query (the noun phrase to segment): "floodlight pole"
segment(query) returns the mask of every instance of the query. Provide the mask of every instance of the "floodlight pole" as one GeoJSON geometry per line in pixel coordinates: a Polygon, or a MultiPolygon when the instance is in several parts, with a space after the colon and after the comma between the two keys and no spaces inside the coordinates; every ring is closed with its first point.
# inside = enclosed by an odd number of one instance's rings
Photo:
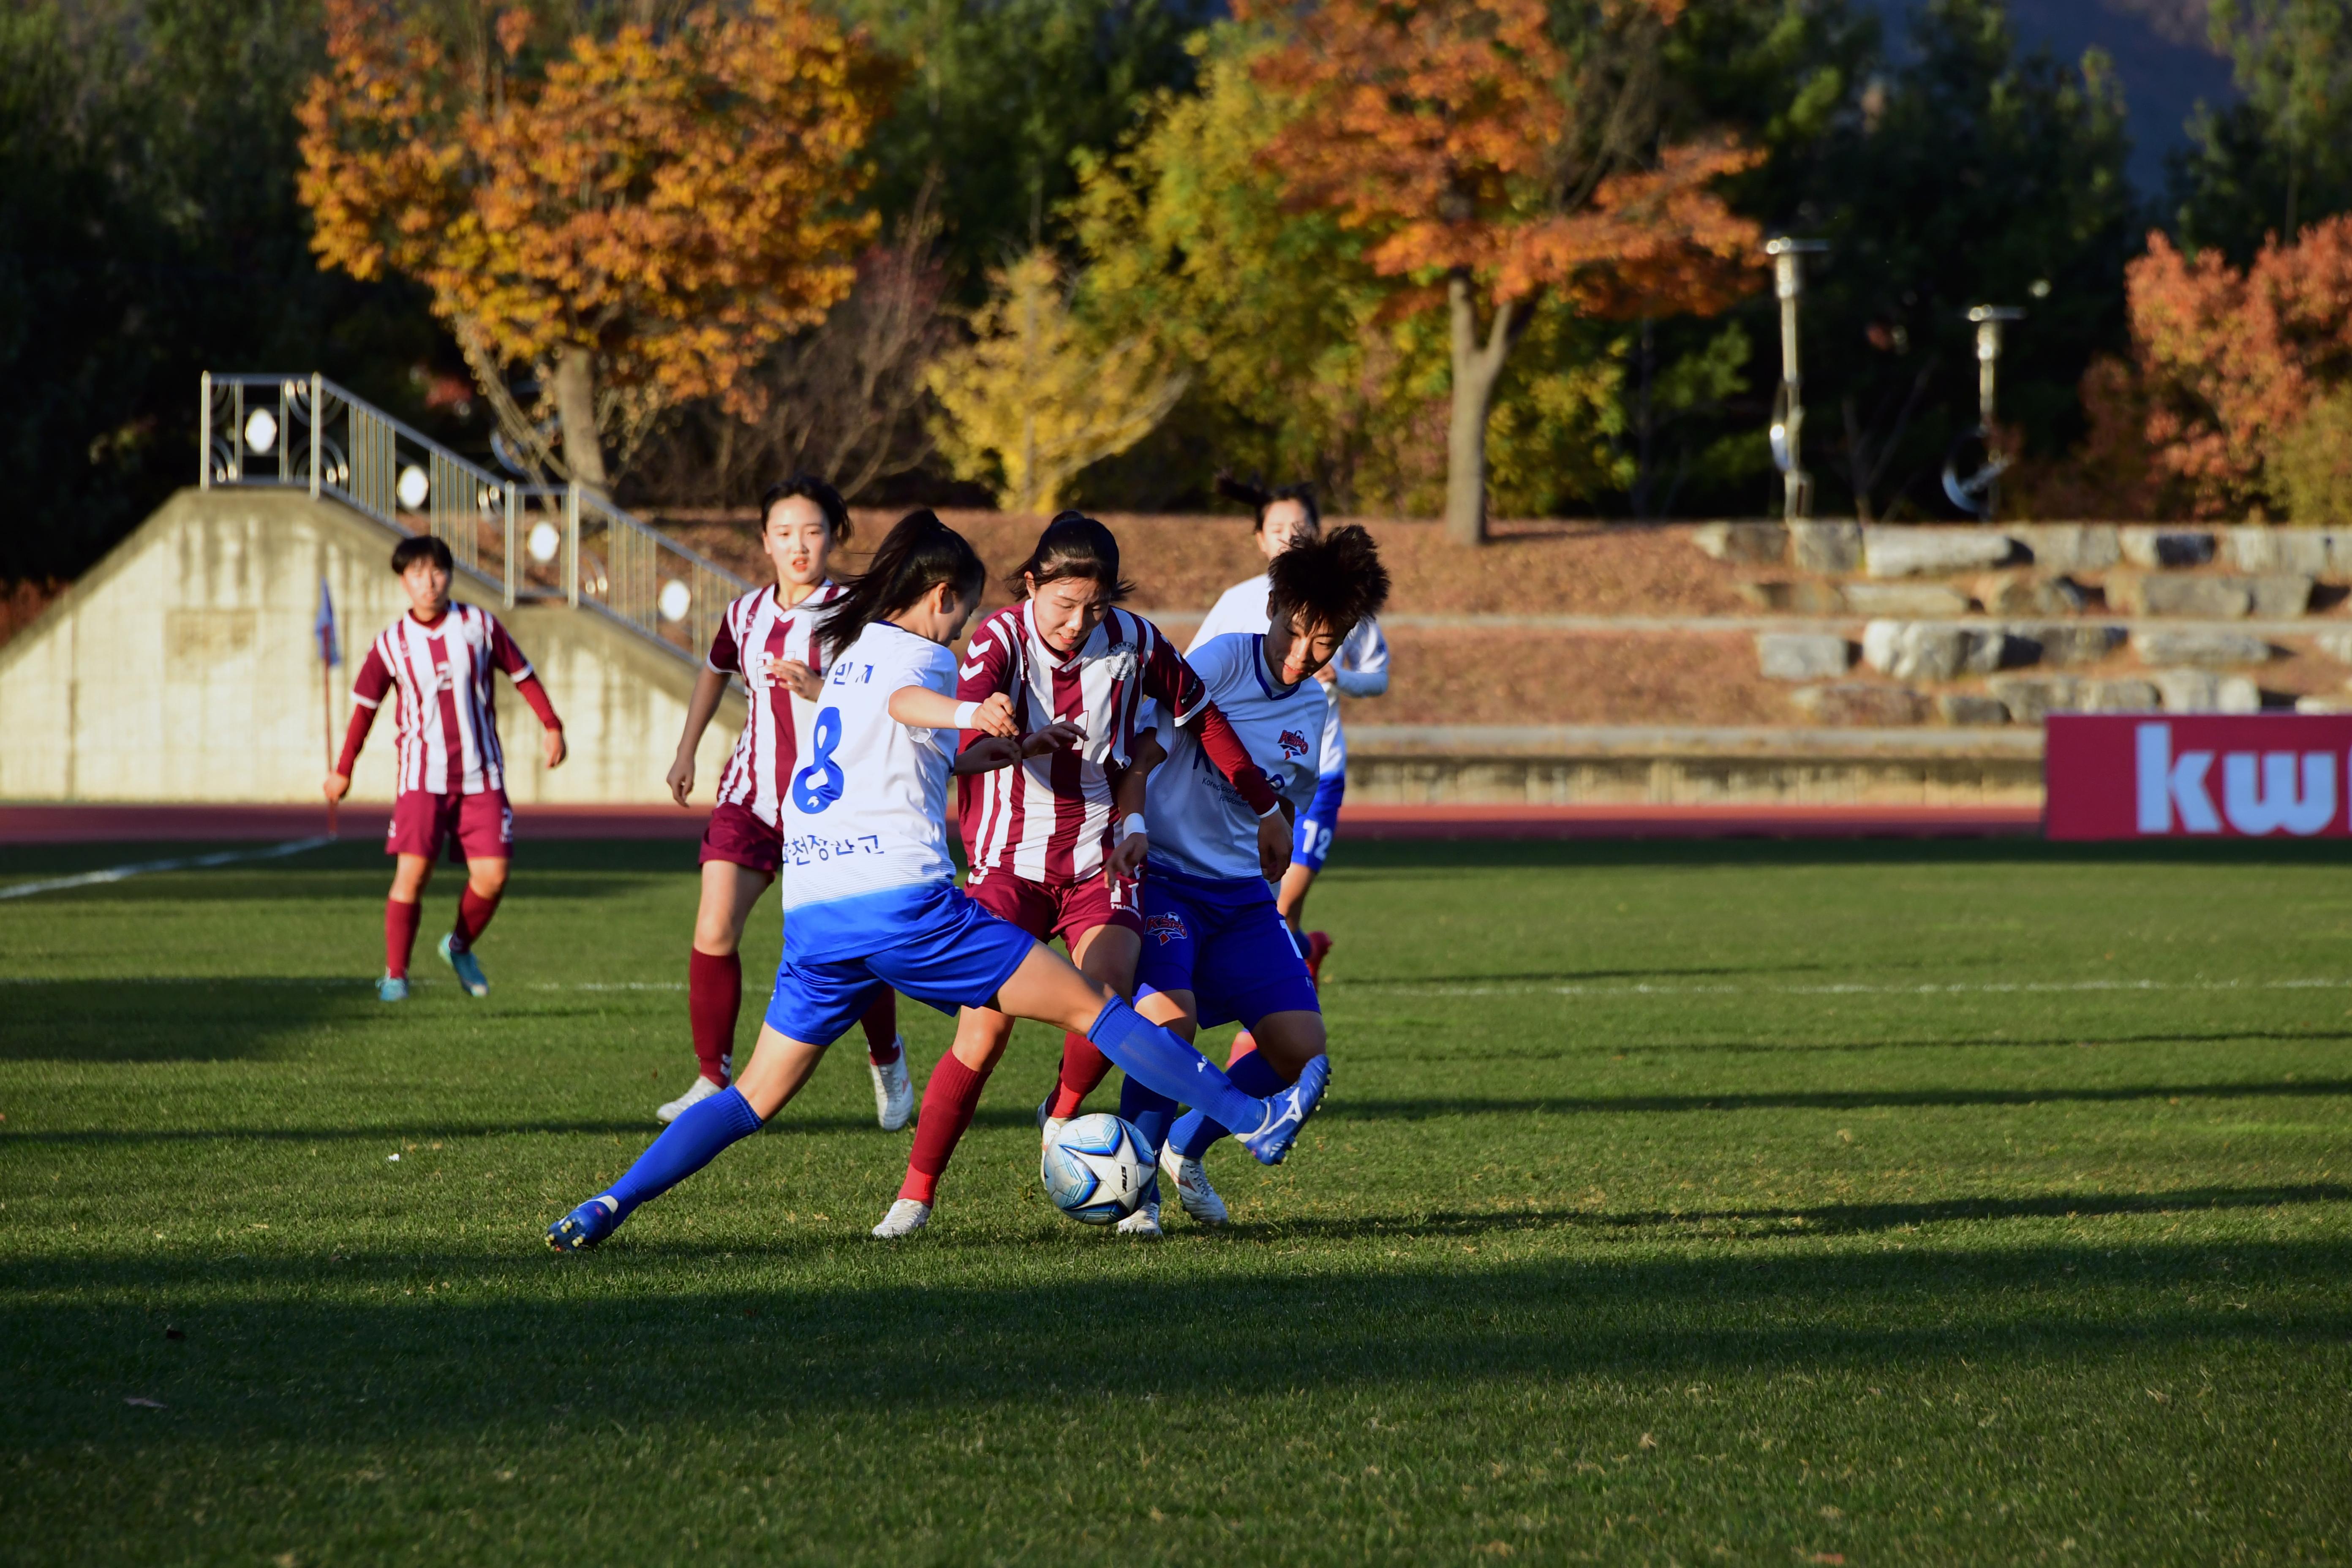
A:
{"type": "Polygon", "coordinates": [[[1975,353],[1979,366],[1979,424],[1977,429],[1961,434],[1948,455],[1944,477],[1945,490],[1955,505],[1988,521],[1997,513],[1999,498],[1999,478],[2012,460],[1998,449],[1997,403],[1997,366],[2002,351],[2004,324],[2024,319],[2026,312],[2021,308],[1980,304],[1967,311],[1967,319],[1975,325],[1975,353]],[[1963,478],[1957,468],[1960,448],[1972,437],[1982,442],[1984,465],[1976,474],[1963,478]]]}
{"type": "Polygon", "coordinates": [[[1764,251],[1773,259],[1776,292],[1780,304],[1782,371],[1769,433],[1774,461],[1784,478],[1783,521],[1800,521],[1811,515],[1811,476],[1802,468],[1801,437],[1803,416],[1798,329],[1798,303],[1802,292],[1801,256],[1826,252],[1827,243],[1781,236],[1769,241],[1764,251]]]}

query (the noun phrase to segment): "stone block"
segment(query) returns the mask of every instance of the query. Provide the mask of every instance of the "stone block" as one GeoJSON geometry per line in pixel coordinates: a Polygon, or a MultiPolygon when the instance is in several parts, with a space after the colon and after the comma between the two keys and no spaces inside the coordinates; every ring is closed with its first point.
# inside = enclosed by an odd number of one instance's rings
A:
{"type": "Polygon", "coordinates": [[[1841,574],[1856,571],[1863,563],[1863,530],[1859,522],[1810,521],[1789,523],[1794,564],[1801,570],[1818,573],[1841,574]]]}
{"type": "Polygon", "coordinates": [[[2244,619],[2252,608],[2253,595],[2244,578],[2204,575],[2173,575],[2118,570],[2108,574],[2104,587],[2110,609],[2126,616],[2158,616],[2203,619],[2244,619]]]}
{"type": "Polygon", "coordinates": [[[2198,629],[2142,629],[2131,636],[2133,652],[2144,665],[2156,666],[2191,666],[2214,668],[2265,663],[2272,656],[2271,647],[2263,639],[2248,633],[2198,629]]]}
{"type": "Polygon", "coordinates": [[[2246,579],[2252,596],[2253,616],[2263,619],[2301,618],[2307,611],[2314,584],[2311,576],[2290,574],[2271,574],[2246,579]]]}
{"type": "Polygon", "coordinates": [[[1798,689],[1790,694],[1793,703],[1809,717],[1823,724],[1876,726],[1913,725],[1922,721],[1927,710],[1927,698],[1906,687],[1848,681],[1798,689]]]}
{"type": "Polygon", "coordinates": [[[2261,691],[2252,679],[2243,676],[2224,676],[2203,668],[2176,668],[2156,671],[2151,678],[2166,711],[2186,713],[2253,713],[2262,710],[2261,691]]]}
{"type": "Polygon", "coordinates": [[[2293,710],[2299,714],[2330,715],[2352,712],[2352,701],[2326,697],[2307,695],[2296,698],[2293,710]]]}
{"type": "Polygon", "coordinates": [[[2152,682],[2144,679],[2077,679],[2071,710],[2095,713],[2155,711],[2160,705],[2159,692],[2152,682]]]}
{"type": "Polygon", "coordinates": [[[1777,564],[1786,560],[1788,548],[1788,530],[1780,523],[1766,521],[1717,521],[1702,525],[1694,531],[1694,542],[1707,556],[1719,561],[1754,564],[1777,564]]]}
{"type": "Polygon", "coordinates": [[[2342,663],[2352,664],[2352,630],[2330,630],[2320,633],[2313,639],[2320,652],[2342,663]]]}
{"type": "Polygon", "coordinates": [[[1877,616],[1937,618],[1967,615],[1972,605],[1967,593],[1943,584],[1856,582],[1843,585],[1843,605],[1854,614],[1877,616]]]}
{"type": "Polygon", "coordinates": [[[1899,680],[1949,681],[1963,673],[1988,673],[2000,668],[2010,641],[2002,633],[1939,623],[1874,620],[1866,625],[1863,642],[1864,658],[1873,668],[1899,680]]]}
{"type": "Polygon", "coordinates": [[[1988,614],[2037,616],[2074,614],[2083,609],[2087,599],[2082,590],[2066,578],[2032,573],[2006,572],[1979,576],[1973,585],[1975,597],[1988,614]]]}
{"type": "Polygon", "coordinates": [[[2210,531],[2132,526],[2117,530],[2118,547],[2125,561],[2144,568],[2158,569],[2201,566],[2213,561],[2216,542],[2210,531]]]}
{"type": "Polygon", "coordinates": [[[2116,563],[2120,557],[2117,530],[2114,524],[2088,523],[2009,524],[2005,530],[2031,552],[2034,564],[2045,573],[2102,572],[2116,563]]]}
{"type": "Polygon", "coordinates": [[[1946,575],[2001,564],[2015,553],[2016,542],[2004,533],[1987,529],[1893,526],[1874,526],[1864,530],[1866,573],[1874,578],[1946,575]]]}
{"type": "Polygon", "coordinates": [[[2033,647],[2032,656],[2012,661],[2065,667],[2098,662],[2123,642],[2125,634],[2119,626],[2058,623],[2014,623],[2002,628],[2012,638],[2033,647]]]}
{"type": "Polygon", "coordinates": [[[1765,581],[1737,584],[1736,592],[1749,605],[1761,611],[1834,617],[1847,613],[1848,605],[1838,585],[1808,578],[1792,582],[1765,581]]]}
{"type": "Polygon", "coordinates": [[[1760,673],[1767,679],[1801,681],[1826,679],[1844,675],[1851,660],[1847,639],[1835,634],[1766,633],[1757,635],[1756,641],[1760,673]]]}
{"type": "Polygon", "coordinates": [[[2250,525],[2228,529],[2229,558],[2240,570],[2251,573],[2288,573],[2317,577],[2344,568],[2352,562],[2352,535],[2314,529],[2250,525]]]}
{"type": "Polygon", "coordinates": [[[1957,692],[1939,693],[1935,700],[1937,715],[1944,722],[1958,726],[1979,727],[2003,724],[2009,721],[2007,707],[1997,698],[1985,694],[1957,692]]]}
{"type": "Polygon", "coordinates": [[[2002,677],[1988,682],[1991,696],[2001,703],[2011,722],[2022,724],[2041,724],[2052,710],[2071,708],[2077,679],[2069,677],[2002,677]]]}

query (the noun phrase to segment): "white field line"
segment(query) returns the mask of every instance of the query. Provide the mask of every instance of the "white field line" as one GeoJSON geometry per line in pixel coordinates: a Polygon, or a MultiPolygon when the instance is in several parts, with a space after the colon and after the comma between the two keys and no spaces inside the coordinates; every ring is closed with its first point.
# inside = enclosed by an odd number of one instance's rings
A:
{"type": "Polygon", "coordinates": [[[1850,983],[1801,985],[1548,985],[1530,984],[1480,985],[1402,984],[1357,986],[1337,981],[1326,984],[1341,994],[1360,989],[1367,994],[1472,997],[1494,995],[1555,995],[1577,997],[1626,998],[1714,995],[1897,995],[2262,991],[2352,988],[2352,978],[2329,977],[2263,981],[2206,980],[2178,982],[2110,979],[2030,983],[1964,982],[1897,984],[1850,983]]]}
{"type": "Polygon", "coordinates": [[[257,850],[238,850],[123,865],[63,878],[0,887],[0,900],[65,889],[118,882],[143,874],[215,867],[233,863],[281,858],[327,845],[335,840],[322,837],[289,841],[257,850]]]}
{"type": "MultiPolygon", "coordinates": [[[[76,979],[107,985],[195,986],[224,984],[295,988],[373,988],[377,983],[373,978],[355,976],[244,976],[226,974],[208,976],[84,976],[76,979]]],[[[636,983],[538,983],[516,988],[543,992],[684,992],[687,988],[683,983],[640,982],[636,983]]],[[[57,984],[50,976],[0,976],[0,986],[57,984]]],[[[411,976],[412,986],[448,984],[445,980],[411,976]]]]}

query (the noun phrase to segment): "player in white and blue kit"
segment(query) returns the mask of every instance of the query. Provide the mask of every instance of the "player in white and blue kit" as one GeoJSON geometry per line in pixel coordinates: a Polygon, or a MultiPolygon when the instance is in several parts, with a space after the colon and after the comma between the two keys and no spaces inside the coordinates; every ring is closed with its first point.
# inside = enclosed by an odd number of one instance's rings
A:
{"type": "MultiPolygon", "coordinates": [[[[1360,698],[1381,696],[1389,689],[1389,650],[1376,617],[1366,617],[1352,628],[1329,663],[1316,674],[1327,692],[1336,698],[1327,707],[1315,794],[1296,822],[1292,860],[1277,892],[1277,905],[1300,943],[1313,976],[1332,944],[1327,932],[1302,931],[1304,901],[1329,851],[1345,789],[1347,753],[1338,695],[1360,698]]],[[[1219,491],[1255,509],[1255,543],[1270,562],[1297,541],[1315,538],[1320,533],[1320,518],[1312,486],[1300,484],[1268,491],[1220,478],[1219,491]]],[[[1208,613],[1186,651],[1188,657],[1213,637],[1237,632],[1263,632],[1268,626],[1268,576],[1261,574],[1227,589],[1208,613]]]]}
{"type": "MultiPolygon", "coordinates": [[[[1256,815],[1209,762],[1194,735],[1177,730],[1147,788],[1142,950],[1137,971],[1137,1010],[1188,1039],[1202,1026],[1239,1020],[1255,1038],[1255,1049],[1228,1064],[1234,1083],[1249,1093],[1272,1093],[1328,1068],[1325,1030],[1313,982],[1260,867],[1256,815]]],[[[1385,601],[1390,582],[1369,533],[1351,525],[1323,538],[1303,538],[1273,559],[1269,574],[1270,625],[1263,633],[1228,633],[1195,645],[1187,659],[1256,764],[1295,808],[1312,802],[1329,697],[1313,676],[1385,601]]],[[[1158,1086],[1129,1075],[1120,1110],[1159,1149],[1160,1167],[1188,1214],[1203,1224],[1223,1223],[1226,1210],[1202,1170],[1201,1155],[1228,1130],[1205,1103],[1174,1121],[1174,1102],[1158,1086]]]]}
{"type": "Polygon", "coordinates": [[[1321,1097],[1328,1062],[1265,1099],[1244,1093],[1199,1053],[1020,929],[983,910],[955,886],[944,825],[947,782],[961,731],[982,731],[999,750],[995,766],[1010,765],[1034,747],[1062,743],[1058,735],[1021,736],[1002,692],[983,702],[956,701],[957,660],[947,649],[978,606],[985,569],[967,542],[924,510],[905,517],[880,546],[867,573],[825,612],[816,639],[827,665],[816,718],[784,799],[782,894],[787,915],[782,958],[754,1055],[733,1086],[687,1109],[619,1180],[548,1228],[551,1247],[572,1252],[604,1241],[638,1205],[667,1190],[774,1115],[804,1084],[829,1044],[888,985],[944,1012],[979,1006],[1085,1033],[1132,1081],[1210,1110],[1265,1163],[1279,1163],[1321,1097]]]}

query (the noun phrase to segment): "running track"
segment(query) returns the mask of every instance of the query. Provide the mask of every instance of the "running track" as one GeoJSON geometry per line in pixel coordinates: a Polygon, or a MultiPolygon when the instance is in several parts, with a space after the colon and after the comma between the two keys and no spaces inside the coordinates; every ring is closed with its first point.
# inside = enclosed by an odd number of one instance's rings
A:
{"type": "MultiPolygon", "coordinates": [[[[1338,832],[1340,838],[1376,840],[1487,839],[1937,838],[2028,835],[2039,830],[2041,809],[2033,806],[1915,807],[1874,805],[1684,806],[1367,805],[1344,806],[1338,832]]],[[[93,842],[251,842],[292,840],[326,833],[326,814],[320,805],[0,805],[0,845],[93,842]]],[[[625,806],[524,805],[514,809],[518,839],[698,839],[708,810],[660,805],[625,806]]],[[[362,803],[341,812],[340,833],[346,838],[372,838],[381,831],[388,807],[362,803]]]]}

